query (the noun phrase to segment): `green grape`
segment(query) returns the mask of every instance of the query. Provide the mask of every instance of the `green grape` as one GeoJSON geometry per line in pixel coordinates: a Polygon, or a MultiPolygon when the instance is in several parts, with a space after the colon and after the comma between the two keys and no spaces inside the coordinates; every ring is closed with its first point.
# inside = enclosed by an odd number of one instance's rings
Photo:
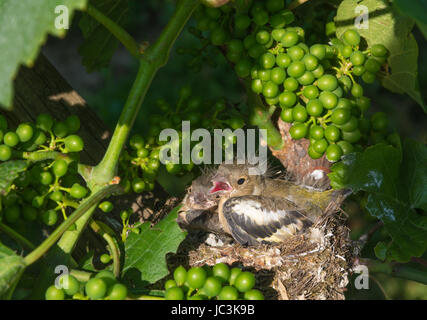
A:
{"type": "Polygon", "coordinates": [[[275,60],[275,56],[272,53],[268,52],[261,56],[259,62],[262,68],[263,67],[265,69],[269,69],[273,68],[276,62],[275,60]]]}
{"type": "Polygon", "coordinates": [[[165,290],[168,290],[170,288],[176,287],[178,286],[176,282],[174,282],[176,281],[171,279],[166,281],[164,286],[165,290]]]}
{"type": "Polygon", "coordinates": [[[202,288],[206,280],[207,275],[205,270],[203,268],[197,267],[193,267],[188,270],[187,275],[187,281],[190,287],[196,289],[202,288]]]}
{"type": "Polygon", "coordinates": [[[372,55],[376,57],[383,57],[387,56],[388,52],[387,48],[384,45],[380,44],[376,44],[372,46],[370,50],[371,50],[372,55]]]}
{"type": "Polygon", "coordinates": [[[259,78],[260,80],[265,81],[269,81],[271,76],[271,70],[259,70],[258,72],[259,78]]]}
{"type": "Polygon", "coordinates": [[[60,138],[64,138],[68,133],[68,128],[65,122],[55,122],[54,126],[53,127],[53,132],[56,136],[60,138]]]}
{"type": "Polygon", "coordinates": [[[294,106],[297,101],[297,97],[295,93],[290,91],[284,91],[286,92],[282,92],[279,96],[279,102],[282,107],[287,108],[294,106]]]}
{"type": "Polygon", "coordinates": [[[286,32],[285,29],[281,28],[274,28],[276,29],[272,30],[271,35],[274,40],[278,42],[282,39],[286,32]]]}
{"type": "Polygon", "coordinates": [[[386,114],[383,112],[378,112],[371,116],[371,123],[373,130],[380,132],[386,131],[388,127],[388,120],[386,114]]]}
{"type": "Polygon", "coordinates": [[[306,125],[302,123],[296,123],[290,128],[289,132],[292,138],[296,140],[303,138],[307,134],[307,130],[308,130],[306,125]]]}
{"type": "Polygon", "coordinates": [[[228,50],[231,52],[235,53],[240,54],[244,51],[244,47],[243,42],[239,39],[232,39],[228,44],[228,50]]]}
{"type": "Polygon", "coordinates": [[[348,45],[346,45],[342,47],[340,51],[341,51],[341,55],[345,58],[349,58],[352,55],[353,51],[352,47],[348,45]]]}
{"type": "Polygon", "coordinates": [[[318,125],[313,125],[312,127],[311,125],[309,132],[310,138],[317,140],[319,140],[323,138],[324,136],[324,131],[323,127],[322,127],[318,125]]]}
{"type": "Polygon", "coordinates": [[[306,54],[303,59],[304,64],[305,62],[306,70],[312,71],[314,70],[318,67],[319,63],[318,60],[315,56],[310,54],[306,54]]]}
{"type": "Polygon", "coordinates": [[[173,275],[176,282],[178,286],[182,286],[185,282],[187,278],[187,273],[186,269],[182,266],[180,266],[176,268],[173,275]]]}
{"type": "Polygon", "coordinates": [[[224,286],[218,296],[218,300],[236,300],[239,298],[239,294],[237,290],[232,286],[224,286]]]}
{"type": "Polygon", "coordinates": [[[356,129],[356,130],[349,132],[344,131],[342,132],[343,140],[347,141],[351,143],[355,143],[359,141],[361,138],[361,133],[359,129],[356,129]]]}
{"type": "Polygon", "coordinates": [[[39,115],[38,115],[36,119],[36,126],[40,129],[45,131],[49,131],[51,130],[54,123],[54,121],[51,115],[49,114],[43,113],[39,115]]]}
{"type": "Polygon", "coordinates": [[[343,40],[349,45],[353,46],[357,46],[360,42],[360,37],[359,33],[356,30],[350,29],[346,31],[345,32],[343,36],[343,40]]]}
{"type": "Polygon", "coordinates": [[[19,139],[18,135],[14,132],[6,132],[8,133],[4,134],[3,140],[4,144],[10,147],[14,147],[19,144],[19,139]]]}
{"type": "Polygon", "coordinates": [[[343,87],[346,92],[348,92],[348,90],[352,88],[352,83],[351,79],[347,76],[343,75],[338,80],[339,84],[343,87]]]}
{"type": "Polygon", "coordinates": [[[264,300],[264,296],[263,295],[260,291],[255,289],[248,290],[250,291],[245,292],[244,297],[245,300],[264,300]]]}
{"type": "Polygon", "coordinates": [[[338,101],[337,106],[335,107],[340,108],[344,108],[351,109],[352,106],[350,100],[346,98],[340,98],[338,101]]]}
{"type": "Polygon", "coordinates": [[[279,53],[276,57],[276,63],[279,67],[283,68],[287,68],[292,62],[292,60],[290,56],[286,53],[279,53]]]}
{"type": "Polygon", "coordinates": [[[66,137],[64,143],[65,141],[65,148],[66,148],[68,152],[79,152],[83,150],[84,146],[83,140],[77,135],[71,135],[67,137],[66,137]]]}
{"type": "Polygon", "coordinates": [[[307,151],[308,155],[313,159],[318,159],[322,157],[323,155],[324,154],[318,153],[315,151],[314,151],[312,146],[310,145],[307,151]]]}
{"type": "Polygon", "coordinates": [[[271,81],[278,85],[282,84],[284,81],[286,77],[286,73],[284,69],[279,67],[278,67],[271,69],[270,77],[271,81]]]}
{"type": "Polygon", "coordinates": [[[5,210],[4,208],[4,217],[7,222],[12,224],[18,221],[21,211],[20,207],[18,205],[14,205],[9,207],[8,206],[5,210]]]}
{"type": "Polygon", "coordinates": [[[365,63],[364,66],[367,71],[370,72],[374,74],[376,73],[380,70],[381,66],[377,60],[373,58],[369,58],[365,63]]]}
{"type": "Polygon", "coordinates": [[[149,150],[145,148],[141,148],[137,150],[137,157],[143,159],[141,158],[145,158],[149,156],[149,150]]]}
{"type": "Polygon", "coordinates": [[[39,182],[43,185],[50,185],[52,183],[53,179],[52,174],[48,171],[43,171],[45,172],[41,172],[39,178],[39,182]]]}
{"type": "Polygon", "coordinates": [[[12,152],[11,148],[7,145],[6,144],[2,144],[1,146],[0,144],[0,161],[8,161],[11,157],[12,156],[12,152]]]}
{"type": "Polygon", "coordinates": [[[297,90],[299,86],[299,84],[297,80],[293,78],[286,78],[283,85],[286,90],[289,91],[293,92],[297,90]]]}
{"type": "Polygon", "coordinates": [[[251,19],[246,15],[239,14],[235,16],[234,23],[236,29],[241,30],[245,30],[249,27],[251,23],[251,19]]]}
{"type": "Polygon", "coordinates": [[[362,86],[356,83],[354,83],[352,89],[351,88],[351,93],[354,97],[358,98],[363,96],[363,93],[364,91],[362,86]]]}
{"type": "Polygon", "coordinates": [[[307,120],[308,114],[306,108],[305,108],[301,105],[299,104],[293,108],[293,117],[295,121],[299,122],[303,122],[307,120]]]}
{"type": "Polygon", "coordinates": [[[271,37],[269,32],[265,30],[260,30],[256,35],[256,39],[259,44],[263,45],[267,44],[270,40],[271,37]]]}
{"type": "Polygon", "coordinates": [[[354,148],[352,144],[346,141],[342,140],[342,141],[337,142],[337,144],[342,150],[344,155],[346,155],[354,151],[354,148]]]}
{"type": "Polygon", "coordinates": [[[104,264],[108,264],[111,260],[111,256],[108,254],[102,254],[100,257],[100,261],[104,264]]]}
{"type": "Polygon", "coordinates": [[[42,213],[42,220],[47,226],[51,226],[55,225],[58,219],[57,213],[53,210],[48,210],[42,213]]]}
{"type": "Polygon", "coordinates": [[[52,167],[52,170],[55,176],[59,178],[65,175],[66,174],[68,169],[68,165],[66,161],[62,159],[60,159],[55,161],[52,167]]]}
{"type": "Polygon", "coordinates": [[[278,85],[271,81],[267,81],[263,86],[263,92],[262,90],[263,95],[267,98],[272,98],[277,96],[279,91],[278,85]]]}
{"type": "Polygon", "coordinates": [[[33,137],[34,131],[32,126],[28,124],[24,123],[21,123],[16,130],[16,133],[19,138],[19,139],[21,142],[25,142],[29,141],[33,137]]]}
{"type": "Polygon", "coordinates": [[[241,292],[246,292],[252,289],[255,284],[255,277],[252,273],[245,271],[246,272],[241,272],[237,277],[234,284],[235,288],[241,292]]]}
{"type": "Polygon", "coordinates": [[[315,99],[319,96],[319,91],[317,87],[313,85],[308,85],[310,86],[306,86],[303,90],[303,95],[310,100],[315,99]]]}
{"type": "Polygon", "coordinates": [[[45,299],[48,300],[64,300],[65,298],[65,294],[63,290],[61,289],[57,289],[54,284],[46,290],[45,295],[45,299]]]}
{"type": "Polygon", "coordinates": [[[241,59],[235,66],[235,70],[237,74],[240,78],[244,78],[250,75],[251,63],[248,59],[241,59]]]}
{"type": "Polygon", "coordinates": [[[103,211],[103,212],[108,213],[112,211],[114,207],[112,203],[109,201],[105,201],[101,203],[100,203],[98,207],[103,211]]]}
{"type": "Polygon", "coordinates": [[[251,34],[244,38],[243,42],[245,49],[249,50],[251,48],[257,44],[255,35],[251,34]]]}
{"type": "Polygon", "coordinates": [[[325,109],[332,109],[336,107],[338,103],[338,98],[334,93],[325,91],[322,91],[320,94],[319,99],[323,105],[325,109]]]}
{"type": "Polygon", "coordinates": [[[305,72],[302,76],[297,79],[300,84],[304,86],[306,86],[312,84],[315,80],[315,78],[311,71],[305,71],[305,72]]]}
{"type": "Polygon", "coordinates": [[[272,13],[274,13],[281,10],[285,8],[285,1],[283,0],[267,0],[265,5],[266,5],[267,10],[272,13]]]}
{"type": "Polygon", "coordinates": [[[222,286],[222,282],[219,278],[215,277],[208,277],[206,280],[202,289],[202,292],[208,296],[208,297],[212,297],[216,296],[221,292],[222,286]]]}
{"type": "Polygon", "coordinates": [[[332,112],[331,119],[334,124],[340,125],[344,124],[348,121],[350,120],[351,114],[351,110],[348,108],[340,108],[338,107],[332,112]]]}
{"type": "Polygon", "coordinates": [[[321,101],[317,99],[313,99],[315,100],[310,100],[307,104],[306,109],[308,114],[311,116],[317,117],[321,115],[323,111],[323,105],[321,101]]]}
{"type": "Polygon", "coordinates": [[[312,146],[312,147],[315,152],[323,155],[323,154],[326,150],[328,146],[328,142],[324,139],[320,139],[320,140],[315,141],[312,146]]]}
{"type": "Polygon", "coordinates": [[[358,76],[362,76],[363,75],[365,71],[365,67],[362,65],[358,65],[360,66],[354,66],[352,70],[354,75],[358,76]]]}
{"type": "Polygon", "coordinates": [[[71,188],[69,193],[73,198],[80,199],[84,198],[87,194],[88,190],[84,187],[79,184],[80,183],[75,183],[71,188]]]}
{"type": "Polygon", "coordinates": [[[330,142],[335,142],[339,140],[340,136],[340,131],[336,126],[332,125],[331,125],[327,127],[326,128],[324,131],[325,138],[330,142]]]}
{"type": "Polygon", "coordinates": [[[262,80],[258,79],[254,79],[256,80],[252,80],[251,87],[252,91],[258,94],[262,93],[263,89],[263,84],[262,80]]]}
{"type": "Polygon", "coordinates": [[[360,66],[364,64],[366,58],[364,54],[360,51],[355,51],[351,54],[350,59],[351,63],[355,66],[360,66]]]}
{"type": "Polygon", "coordinates": [[[165,293],[165,299],[168,300],[184,300],[184,292],[182,288],[178,287],[173,287],[168,289],[167,289],[165,293]]]}
{"type": "Polygon", "coordinates": [[[68,129],[68,133],[76,133],[80,128],[80,120],[78,116],[76,115],[70,115],[65,119],[65,123],[68,129]]]}
{"type": "Polygon", "coordinates": [[[92,278],[87,282],[85,286],[85,290],[86,294],[89,298],[94,300],[103,298],[107,292],[107,286],[103,279],[99,278],[92,278]]]}
{"type": "Polygon", "coordinates": [[[311,46],[309,51],[311,55],[312,55],[319,59],[319,60],[323,60],[325,58],[326,54],[326,49],[324,45],[320,44],[316,44],[312,46],[311,46]]]}
{"type": "Polygon", "coordinates": [[[340,160],[340,159],[343,154],[343,152],[340,147],[336,144],[332,144],[328,146],[326,150],[326,157],[328,161],[334,162],[340,160]]]}
{"type": "Polygon", "coordinates": [[[293,116],[293,110],[290,108],[286,109],[283,109],[281,112],[281,118],[284,122],[291,123],[294,121],[293,116]]]}
{"type": "Polygon", "coordinates": [[[59,278],[59,283],[61,286],[63,290],[67,295],[72,296],[78,292],[79,290],[80,284],[79,282],[74,276],[70,275],[64,275],[59,278]]]}
{"type": "Polygon", "coordinates": [[[237,277],[242,271],[240,268],[235,267],[230,270],[230,275],[228,281],[230,285],[234,285],[235,281],[237,277]]]}
{"type": "Polygon", "coordinates": [[[299,61],[295,61],[290,64],[291,65],[287,68],[287,72],[290,77],[294,78],[298,78],[302,76],[305,72],[306,70],[305,65],[303,62],[299,61]]]}
{"type": "Polygon", "coordinates": [[[108,289],[107,296],[109,300],[125,300],[127,296],[128,292],[127,287],[124,285],[120,283],[115,283],[108,289]]]}
{"type": "Polygon", "coordinates": [[[324,74],[324,68],[320,63],[317,68],[314,70],[312,72],[316,79],[317,79],[321,78],[324,74]]]}
{"type": "Polygon", "coordinates": [[[132,182],[132,190],[136,193],[143,193],[141,192],[145,191],[145,183],[143,179],[139,178],[135,178],[132,182]]]}
{"type": "Polygon", "coordinates": [[[256,25],[261,26],[262,26],[268,23],[269,19],[269,16],[267,12],[263,10],[259,10],[256,14],[253,15],[253,20],[256,25]]]}
{"type": "Polygon", "coordinates": [[[211,38],[210,38],[213,45],[218,46],[222,45],[226,42],[227,38],[227,33],[220,27],[216,28],[211,31],[211,38]]]}
{"type": "Polygon", "coordinates": [[[292,61],[299,61],[303,59],[305,55],[305,53],[303,49],[299,46],[293,46],[287,49],[287,54],[291,57],[292,61]]]}
{"type": "Polygon", "coordinates": [[[138,150],[142,148],[144,148],[145,144],[144,138],[140,135],[139,134],[135,134],[130,138],[129,143],[130,147],[134,149],[134,150],[138,150]]]}
{"type": "Polygon", "coordinates": [[[297,33],[294,31],[287,31],[283,36],[281,40],[281,44],[285,47],[292,47],[296,45],[299,41],[299,37],[297,33]]]}
{"type": "Polygon", "coordinates": [[[231,273],[229,268],[226,264],[222,263],[219,263],[212,267],[213,275],[214,276],[220,279],[225,283],[229,278],[231,273]]]}
{"type": "Polygon", "coordinates": [[[375,74],[371,72],[367,71],[365,71],[362,76],[362,79],[365,83],[370,84],[374,82],[376,78],[375,74]]]}
{"type": "Polygon", "coordinates": [[[349,132],[353,131],[358,128],[359,124],[358,120],[356,117],[352,116],[349,121],[348,121],[339,127],[342,131],[349,132]]]}
{"type": "Polygon", "coordinates": [[[318,87],[323,91],[334,91],[338,86],[338,81],[336,77],[332,75],[327,74],[318,79],[318,87]]]}

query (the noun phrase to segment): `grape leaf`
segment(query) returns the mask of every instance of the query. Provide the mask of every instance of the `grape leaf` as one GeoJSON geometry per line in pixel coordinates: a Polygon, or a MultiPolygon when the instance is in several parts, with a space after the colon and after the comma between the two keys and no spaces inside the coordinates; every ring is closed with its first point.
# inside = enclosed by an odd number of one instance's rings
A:
{"type": "Polygon", "coordinates": [[[15,283],[19,278],[26,266],[23,257],[16,255],[15,252],[4,246],[0,244],[0,297],[4,296],[7,292],[15,283]]]}
{"type": "Polygon", "coordinates": [[[167,253],[175,253],[181,242],[185,239],[186,233],[181,230],[176,221],[179,207],[177,207],[157,224],[151,228],[149,222],[143,223],[140,234],[130,233],[125,243],[125,260],[123,270],[123,281],[133,288],[137,289],[149,284],[155,282],[164,277],[169,273],[168,271],[165,257],[167,253]]]}
{"type": "MultiPolygon", "coordinates": [[[[108,66],[111,59],[119,44],[119,42],[108,30],[89,15],[85,13],[78,24],[83,34],[85,40],[79,49],[79,54],[83,57],[83,62],[88,72],[97,71],[108,66]]],[[[92,0],[91,4],[116,23],[122,26],[126,19],[129,7],[128,4],[128,0],[92,0]]]]}
{"type": "Polygon", "coordinates": [[[341,164],[336,164],[331,168],[332,172],[329,176],[335,185],[351,188],[354,192],[363,191],[368,193],[366,208],[370,214],[383,222],[386,230],[390,235],[393,241],[387,249],[387,258],[401,262],[407,262],[413,256],[419,257],[427,250],[427,216],[425,212],[427,208],[427,193],[425,186],[427,179],[427,146],[411,140],[404,140],[401,151],[391,146],[380,144],[368,148],[362,153],[354,153],[345,157],[341,164]]]}
{"type": "Polygon", "coordinates": [[[399,14],[395,8],[386,0],[344,0],[337,9],[336,24],[337,27],[336,34],[339,39],[347,29],[354,28],[354,23],[359,14],[356,8],[360,6],[368,7],[369,13],[368,21],[369,25],[367,29],[360,28],[358,30],[361,36],[365,38],[369,46],[380,43],[384,45],[390,52],[388,63],[391,73],[383,74],[381,76],[382,85],[386,88],[393,92],[400,93],[406,93],[413,99],[427,112],[427,107],[420,92],[418,78],[418,46],[411,32],[415,22],[409,17],[399,14]]]}
{"type": "Polygon", "coordinates": [[[406,0],[394,0],[393,5],[399,9],[401,13],[405,14],[414,19],[416,23],[422,32],[425,38],[427,38],[427,1],[425,0],[410,1],[406,0]]]}
{"type": "Polygon", "coordinates": [[[10,161],[4,162],[0,164],[0,195],[5,193],[7,188],[8,188],[13,181],[18,177],[20,172],[24,171],[27,167],[28,165],[27,161],[21,160],[14,160],[10,161]]]}
{"type": "Polygon", "coordinates": [[[39,51],[39,47],[46,41],[48,33],[62,38],[65,34],[67,30],[60,28],[56,28],[55,21],[61,22],[61,14],[64,12],[55,13],[55,8],[67,8],[70,16],[75,9],[84,9],[87,0],[40,0],[36,1],[32,0],[0,0],[0,24],[1,28],[0,37],[0,105],[10,109],[13,102],[13,81],[21,64],[31,67],[37,56],[39,51]]]}

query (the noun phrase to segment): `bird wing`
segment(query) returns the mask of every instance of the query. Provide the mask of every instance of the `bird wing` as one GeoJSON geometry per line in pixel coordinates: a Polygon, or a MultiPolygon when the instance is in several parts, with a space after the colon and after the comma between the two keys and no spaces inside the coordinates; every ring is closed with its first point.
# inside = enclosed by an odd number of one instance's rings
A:
{"type": "Polygon", "coordinates": [[[293,235],[298,234],[304,231],[314,223],[302,209],[297,207],[294,203],[283,198],[248,195],[247,196],[233,197],[224,202],[222,213],[227,224],[228,229],[235,240],[241,244],[256,245],[265,242],[280,242],[293,235]]]}

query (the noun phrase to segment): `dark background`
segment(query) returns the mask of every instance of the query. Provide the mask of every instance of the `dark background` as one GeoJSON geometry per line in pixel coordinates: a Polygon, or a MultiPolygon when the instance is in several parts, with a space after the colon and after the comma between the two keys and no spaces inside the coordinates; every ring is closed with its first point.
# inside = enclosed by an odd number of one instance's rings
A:
{"type": "MultiPolygon", "coordinates": [[[[77,51],[83,39],[77,24],[81,15],[77,13],[73,20],[73,25],[65,39],[50,38],[43,50],[44,53],[60,72],[97,113],[109,128],[113,129],[124,104],[137,71],[138,63],[126,50],[123,46],[119,46],[111,62],[110,67],[99,72],[87,73],[77,51]]],[[[168,64],[157,74],[147,95],[134,127],[134,132],[142,132],[146,130],[150,109],[156,99],[163,98],[173,104],[182,85],[187,84],[191,85],[194,92],[207,99],[217,99],[225,96],[229,102],[238,103],[244,99],[244,92],[232,68],[217,49],[211,48],[209,54],[216,65],[203,64],[200,72],[191,72],[188,64],[192,59],[191,55],[178,55],[175,50],[180,47],[188,48],[201,46],[199,40],[188,32],[188,26],[194,25],[194,21],[191,20],[175,45],[168,64]]],[[[392,124],[402,136],[409,137],[425,142],[427,141],[427,119],[423,111],[409,96],[391,93],[377,83],[364,87],[366,95],[371,98],[373,111],[385,111],[389,116],[392,124]]],[[[143,1],[132,1],[126,28],[140,43],[144,41],[153,42],[168,20],[174,9],[174,0],[145,0],[143,1]]],[[[369,290],[354,290],[349,286],[348,298],[353,299],[427,299],[427,285],[376,274],[371,277],[369,290]]],[[[427,85],[427,44],[419,30],[415,28],[414,33],[419,45],[419,77],[421,91],[425,97],[427,85]]],[[[350,224],[354,238],[365,232],[371,222],[355,203],[350,203],[345,210],[351,214],[350,224]]],[[[365,250],[365,256],[373,257],[373,248],[368,246],[365,250]]]]}

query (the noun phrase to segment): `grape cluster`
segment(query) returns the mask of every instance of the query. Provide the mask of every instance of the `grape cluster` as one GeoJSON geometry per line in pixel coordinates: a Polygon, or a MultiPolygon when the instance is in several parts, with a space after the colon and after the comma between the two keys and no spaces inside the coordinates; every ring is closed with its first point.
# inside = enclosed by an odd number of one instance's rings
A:
{"type": "Polygon", "coordinates": [[[112,272],[105,270],[98,273],[85,283],[79,282],[73,275],[64,275],[60,277],[59,282],[61,288],[58,288],[54,285],[48,287],[45,293],[45,300],[62,300],[66,299],[81,300],[125,300],[128,294],[127,287],[119,282],[117,280],[112,272]]]}
{"type": "Polygon", "coordinates": [[[388,50],[380,43],[368,48],[361,42],[360,34],[354,29],[346,30],[340,39],[333,38],[329,44],[305,43],[305,30],[297,26],[290,26],[295,20],[293,13],[285,8],[285,0],[268,0],[266,1],[248,1],[231,3],[220,8],[201,7],[196,13],[197,27],[200,31],[207,33],[212,44],[221,47],[227,58],[234,66],[237,75],[250,83],[251,90],[262,97],[268,105],[281,106],[281,120],[292,124],[289,133],[293,139],[307,138],[311,141],[307,152],[314,160],[326,154],[328,161],[338,161],[342,155],[352,152],[362,139],[361,123],[366,117],[366,112],[370,106],[370,99],[364,96],[364,89],[357,81],[361,80],[366,83],[372,83],[387,60],[388,50]]]}
{"type": "Polygon", "coordinates": [[[7,119],[0,114],[0,139],[3,143],[0,147],[0,161],[16,160],[23,159],[29,161],[29,165],[9,187],[0,199],[0,217],[8,224],[19,226],[20,222],[38,220],[49,226],[55,225],[58,220],[58,212],[61,212],[65,220],[67,207],[77,207],[80,200],[88,195],[89,191],[86,187],[84,182],[79,176],[77,170],[78,153],[83,150],[84,144],[80,136],[76,134],[80,127],[80,119],[74,115],[70,116],[64,121],[55,121],[50,114],[40,114],[37,118],[35,123],[22,123],[14,130],[8,129],[7,119]]]}
{"type": "MultiPolygon", "coordinates": [[[[138,134],[134,134],[129,141],[129,148],[121,156],[119,171],[124,187],[127,192],[132,190],[137,193],[153,190],[156,177],[161,166],[165,167],[166,171],[174,175],[180,176],[193,170],[195,163],[185,164],[180,163],[176,164],[171,162],[164,164],[160,161],[160,148],[168,141],[160,141],[159,137],[161,130],[168,128],[176,130],[179,136],[178,147],[181,151],[182,139],[183,135],[182,130],[182,121],[190,121],[191,131],[198,128],[204,128],[210,130],[217,128],[228,128],[237,129],[244,126],[245,122],[237,111],[227,104],[225,100],[221,99],[217,101],[204,101],[198,96],[192,94],[191,86],[185,86],[180,89],[178,101],[174,107],[163,99],[158,99],[155,103],[155,111],[150,115],[148,132],[144,135],[138,134]]],[[[236,143],[232,138],[230,141],[223,141],[224,147],[229,143],[236,143]]],[[[198,142],[191,142],[192,147],[198,142]]],[[[200,159],[204,155],[200,152],[200,159]]],[[[180,160],[183,155],[180,153],[180,160]]]]}
{"type": "Polygon", "coordinates": [[[213,299],[220,300],[236,300],[240,299],[251,300],[264,300],[263,294],[258,290],[253,288],[255,284],[255,277],[252,273],[236,268],[230,269],[225,263],[219,263],[211,267],[206,265],[203,267],[193,267],[187,270],[182,266],[177,267],[174,271],[173,275],[173,279],[169,280],[165,283],[165,296],[166,300],[209,300],[213,299]]]}

